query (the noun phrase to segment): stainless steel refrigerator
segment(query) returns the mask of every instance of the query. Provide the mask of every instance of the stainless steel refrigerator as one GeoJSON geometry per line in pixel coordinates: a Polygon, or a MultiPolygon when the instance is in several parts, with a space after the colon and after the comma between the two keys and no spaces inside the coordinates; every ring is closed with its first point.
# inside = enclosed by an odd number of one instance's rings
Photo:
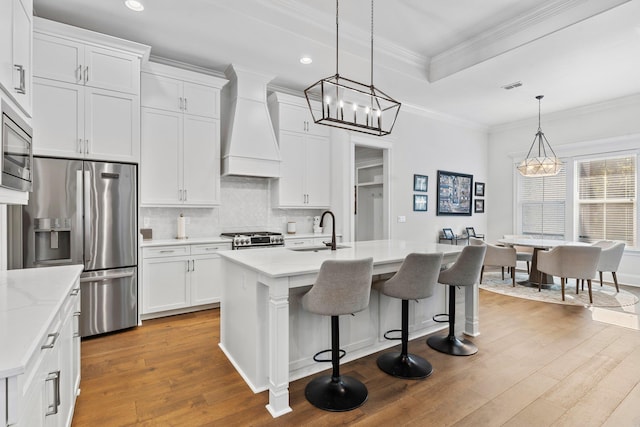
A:
{"type": "MultiPolygon", "coordinates": [[[[84,271],[81,277],[81,302],[80,333],[84,337],[130,327],[137,323],[137,165],[114,163],[34,157],[33,166],[33,191],[30,196],[28,205],[22,208],[21,215],[13,213],[9,219],[14,223],[21,222],[22,235],[9,252],[22,253],[22,267],[29,268],[59,265],[84,264],[84,271]]],[[[17,267],[19,260],[9,260],[17,267]]]]}

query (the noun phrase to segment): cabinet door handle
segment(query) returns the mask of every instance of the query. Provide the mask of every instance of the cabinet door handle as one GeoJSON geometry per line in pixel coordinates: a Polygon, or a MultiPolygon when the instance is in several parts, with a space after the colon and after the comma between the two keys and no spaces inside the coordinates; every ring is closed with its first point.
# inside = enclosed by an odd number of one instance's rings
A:
{"type": "Polygon", "coordinates": [[[89,140],[87,139],[85,139],[85,154],[89,154],[89,140]]]}
{"type": "Polygon", "coordinates": [[[182,191],[180,188],[179,193],[179,200],[182,201],[183,199],[182,191]]]}
{"type": "Polygon", "coordinates": [[[49,404],[47,407],[47,411],[44,416],[54,415],[58,413],[58,409],[60,405],[60,371],[53,371],[48,374],[45,380],[45,383],[50,381],[54,381],[54,389],[53,387],[54,395],[54,399],[53,403],[49,404]]]}
{"type": "Polygon", "coordinates": [[[80,320],[81,312],[79,311],[73,313],[73,318],[74,316],[77,320],[77,328],[75,332],[74,330],[73,337],[74,338],[80,338],[81,336],[79,331],[80,327],[80,320]]]}
{"type": "Polygon", "coordinates": [[[188,100],[185,96],[184,101],[184,110],[187,111],[188,111],[188,100]]]}
{"type": "Polygon", "coordinates": [[[82,81],[82,65],[78,65],[78,66],[75,72],[76,80],[77,84],[78,83],[82,81]]]}
{"type": "Polygon", "coordinates": [[[59,336],[59,332],[55,332],[57,333],[49,333],[47,336],[47,340],[51,339],[50,343],[46,343],[41,346],[41,350],[44,349],[50,349],[54,347],[57,340],[59,336]]]}
{"type": "Polygon", "coordinates": [[[209,247],[204,249],[207,251],[217,250],[220,248],[218,247],[209,247]]]}
{"type": "Polygon", "coordinates": [[[77,296],[79,293],[80,292],[80,288],[76,288],[74,289],[70,292],[70,296],[77,296]]]}
{"type": "Polygon", "coordinates": [[[175,251],[173,250],[161,250],[158,252],[163,253],[172,253],[175,251]]]}
{"type": "Polygon", "coordinates": [[[182,111],[184,109],[183,104],[183,98],[181,97],[179,97],[179,109],[182,111]]]}
{"type": "Polygon", "coordinates": [[[185,188],[184,193],[184,201],[187,201],[188,197],[187,196],[187,191],[185,188]]]}
{"type": "Polygon", "coordinates": [[[195,271],[195,260],[192,260],[192,270],[190,271],[195,271]]]}
{"type": "Polygon", "coordinates": [[[85,84],[89,82],[89,66],[86,66],[85,69],[85,84]]]}
{"type": "Polygon", "coordinates": [[[82,153],[83,152],[83,148],[82,139],[80,138],[79,137],[77,147],[77,151],[78,153],[82,153]]]}
{"type": "Polygon", "coordinates": [[[188,272],[192,271],[190,269],[190,262],[188,259],[186,263],[187,268],[186,271],[188,272]]]}
{"type": "Polygon", "coordinates": [[[15,87],[14,88],[15,91],[20,94],[24,94],[26,93],[25,86],[25,70],[23,66],[18,64],[14,64],[14,68],[19,72],[20,77],[20,81],[19,86],[15,87]]]}

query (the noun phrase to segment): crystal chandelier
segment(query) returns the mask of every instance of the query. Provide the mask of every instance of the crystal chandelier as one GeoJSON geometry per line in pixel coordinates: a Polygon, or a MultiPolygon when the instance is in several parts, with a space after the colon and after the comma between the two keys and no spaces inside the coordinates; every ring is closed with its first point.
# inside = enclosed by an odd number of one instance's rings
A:
{"type": "Polygon", "coordinates": [[[396,121],[401,104],[374,86],[373,81],[373,0],[371,2],[371,81],[369,85],[340,76],[338,65],[339,39],[338,35],[339,25],[338,0],[336,0],[336,71],[335,75],[322,79],[305,89],[305,96],[315,123],[380,136],[390,134],[396,121]],[[312,106],[312,99],[319,99],[321,104],[320,110],[315,110],[312,106]]]}
{"type": "Polygon", "coordinates": [[[524,176],[529,177],[540,177],[557,175],[561,170],[563,166],[563,162],[556,155],[547,139],[541,129],[540,122],[540,106],[543,95],[539,95],[535,97],[539,102],[539,123],[538,130],[536,134],[526,157],[517,167],[518,171],[524,176]],[[537,157],[530,157],[537,141],[537,157]]]}

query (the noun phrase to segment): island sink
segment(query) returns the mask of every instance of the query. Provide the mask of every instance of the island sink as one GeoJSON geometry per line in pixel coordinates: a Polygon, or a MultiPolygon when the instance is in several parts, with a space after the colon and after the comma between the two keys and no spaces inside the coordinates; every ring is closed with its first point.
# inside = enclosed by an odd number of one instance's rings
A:
{"type": "MultiPolygon", "coordinates": [[[[309,246],[311,247],[292,248],[288,248],[289,250],[299,252],[314,252],[326,250],[330,250],[332,248],[329,246],[309,246]]],[[[350,246],[341,245],[337,245],[335,249],[349,248],[350,246]]]]}

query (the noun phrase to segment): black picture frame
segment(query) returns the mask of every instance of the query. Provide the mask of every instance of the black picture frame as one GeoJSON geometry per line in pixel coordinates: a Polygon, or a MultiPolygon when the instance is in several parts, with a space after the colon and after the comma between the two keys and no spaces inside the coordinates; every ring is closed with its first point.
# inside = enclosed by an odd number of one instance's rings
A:
{"type": "Polygon", "coordinates": [[[437,170],[437,183],[438,187],[437,200],[437,215],[450,216],[471,216],[473,179],[473,175],[461,173],[437,170]]]}
{"type": "Polygon", "coordinates": [[[453,232],[451,228],[443,228],[443,233],[444,239],[451,240],[452,240],[455,238],[455,234],[453,232]]]}
{"type": "Polygon", "coordinates": [[[414,191],[423,192],[427,192],[428,188],[428,176],[422,175],[414,174],[414,181],[413,188],[414,186],[414,191]]]}
{"type": "Polygon", "coordinates": [[[419,211],[426,212],[428,209],[428,195],[422,195],[414,194],[413,197],[413,210],[415,211],[419,211]]]}
{"type": "Polygon", "coordinates": [[[476,182],[475,185],[474,195],[476,196],[483,197],[485,196],[485,183],[481,182],[476,182]]]}
{"type": "Polygon", "coordinates": [[[484,199],[475,199],[474,204],[474,213],[484,213],[485,211],[485,203],[484,199]]]}

